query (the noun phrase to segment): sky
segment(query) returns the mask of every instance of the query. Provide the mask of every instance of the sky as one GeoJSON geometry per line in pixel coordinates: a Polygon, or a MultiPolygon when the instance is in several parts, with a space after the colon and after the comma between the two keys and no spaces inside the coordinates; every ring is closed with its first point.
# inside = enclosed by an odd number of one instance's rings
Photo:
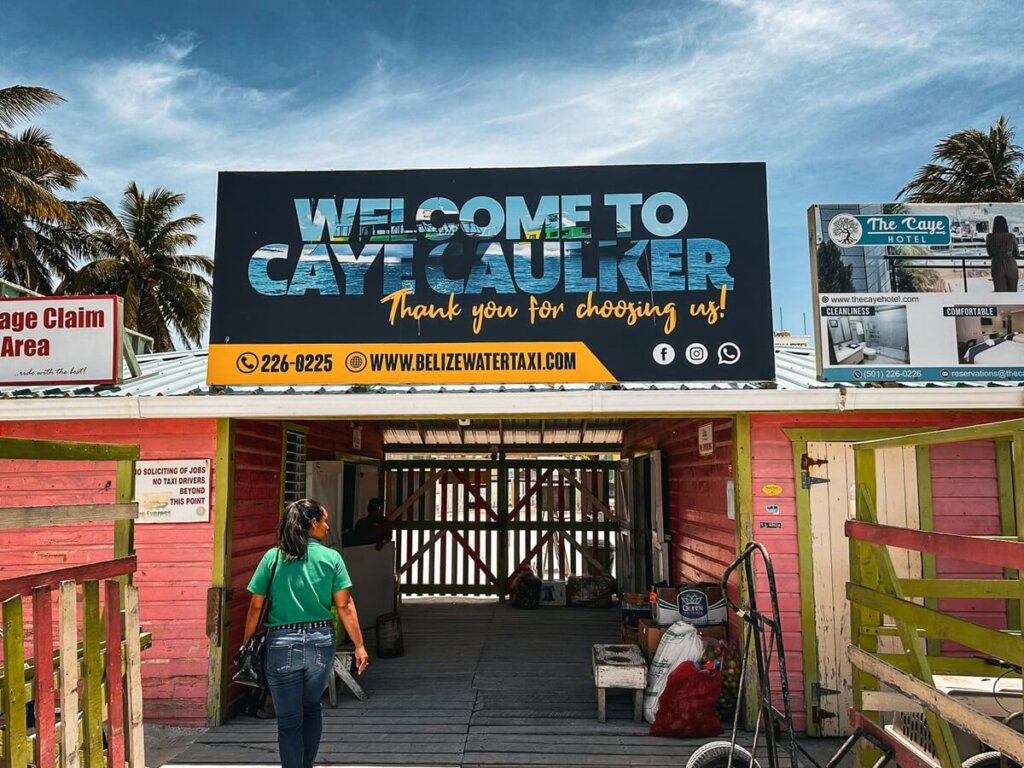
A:
{"type": "Polygon", "coordinates": [[[767,164],[774,323],[800,334],[811,317],[806,209],[817,202],[880,202],[893,200],[946,134],[969,127],[986,129],[1002,115],[1024,126],[1024,58],[1021,54],[1024,0],[957,2],[903,0],[851,2],[538,0],[329,2],[325,0],[157,3],[50,0],[44,14],[38,1],[4,0],[0,37],[0,85],[25,84],[51,87],[67,100],[32,121],[52,134],[57,149],[80,163],[88,175],[77,191],[101,197],[113,206],[131,179],[147,190],[161,186],[186,194],[188,211],[204,216],[198,250],[213,255],[216,172],[226,170],[384,169],[759,161],[767,164]]]}

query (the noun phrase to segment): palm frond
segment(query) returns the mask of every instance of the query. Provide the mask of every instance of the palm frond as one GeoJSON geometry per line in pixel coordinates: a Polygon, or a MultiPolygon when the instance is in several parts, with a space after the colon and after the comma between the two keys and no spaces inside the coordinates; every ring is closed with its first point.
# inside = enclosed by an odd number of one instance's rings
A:
{"type": "Polygon", "coordinates": [[[933,162],[923,166],[913,180],[897,194],[910,202],[1011,202],[1024,199],[1018,184],[1024,153],[1019,145],[1014,144],[1014,131],[1003,115],[986,133],[973,128],[953,133],[938,142],[933,152],[933,162]]]}
{"type": "Polygon", "coordinates": [[[41,87],[16,85],[0,89],[0,125],[9,127],[22,120],[27,119],[36,113],[49,106],[65,100],[54,91],[41,87]]]}

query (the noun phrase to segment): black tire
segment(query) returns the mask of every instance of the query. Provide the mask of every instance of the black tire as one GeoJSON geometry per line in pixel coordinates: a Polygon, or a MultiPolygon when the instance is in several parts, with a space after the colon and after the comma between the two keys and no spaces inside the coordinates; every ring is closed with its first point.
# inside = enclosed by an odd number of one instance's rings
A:
{"type": "MultiPolygon", "coordinates": [[[[977,754],[963,761],[962,768],[1002,768],[1003,764],[1001,759],[1003,755],[996,751],[991,751],[977,754]]],[[[1020,768],[1019,764],[1011,759],[1007,758],[1005,764],[1009,768],[1020,768]]]]}
{"type": "Polygon", "coordinates": [[[728,741],[717,741],[705,744],[696,750],[687,762],[686,768],[728,768],[730,755],[732,753],[732,768],[761,768],[748,750],[738,744],[734,746],[728,741]]]}

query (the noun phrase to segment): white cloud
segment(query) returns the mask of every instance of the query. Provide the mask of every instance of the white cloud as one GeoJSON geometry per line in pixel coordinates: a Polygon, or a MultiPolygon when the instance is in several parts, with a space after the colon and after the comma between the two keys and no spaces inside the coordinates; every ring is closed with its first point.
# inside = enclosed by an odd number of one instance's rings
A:
{"type": "MultiPolygon", "coordinates": [[[[600,27],[600,40],[582,34],[574,50],[504,43],[510,56],[499,64],[484,52],[477,63],[470,48],[464,65],[435,63],[426,49],[418,58],[407,34],[398,40],[367,31],[378,58],[370,69],[354,72],[340,50],[329,66],[321,60],[314,85],[303,90],[254,88],[196,64],[197,52],[206,42],[189,33],[160,39],[140,55],[105,55],[52,72],[52,85],[70,100],[44,117],[60,147],[91,173],[86,191],[114,199],[131,178],[148,188],[161,185],[186,193],[189,207],[212,220],[217,170],[257,170],[767,160],[774,189],[823,191],[819,165],[861,189],[874,182],[876,198],[891,195],[900,184],[883,175],[908,178],[943,134],[1005,110],[1019,118],[1024,101],[1018,88],[1003,88],[1004,98],[990,109],[971,94],[1006,83],[1020,83],[1024,62],[1008,32],[1023,22],[1020,6],[980,5],[969,18],[1000,18],[1001,23],[966,28],[959,3],[883,1],[845,3],[720,0],[641,18],[632,7],[600,27]],[[914,166],[893,172],[873,160],[917,153],[914,166]],[[847,165],[836,165],[838,148],[847,152],[847,165]]],[[[812,199],[786,198],[772,212],[802,210],[812,199]]],[[[212,253],[212,225],[201,232],[201,248],[212,253]]]]}

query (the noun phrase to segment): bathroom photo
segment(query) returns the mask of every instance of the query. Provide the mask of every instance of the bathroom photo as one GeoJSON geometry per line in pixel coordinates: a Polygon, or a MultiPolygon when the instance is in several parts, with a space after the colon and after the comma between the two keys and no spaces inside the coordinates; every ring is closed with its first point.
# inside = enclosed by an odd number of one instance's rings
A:
{"type": "Polygon", "coordinates": [[[854,317],[829,317],[827,321],[830,343],[830,363],[834,365],[908,365],[910,360],[906,305],[881,305],[874,307],[874,314],[854,317]]]}
{"type": "Polygon", "coordinates": [[[973,365],[992,366],[1024,366],[1024,305],[1001,305],[994,307],[995,313],[986,317],[956,317],[956,326],[958,357],[961,363],[973,365]]]}

